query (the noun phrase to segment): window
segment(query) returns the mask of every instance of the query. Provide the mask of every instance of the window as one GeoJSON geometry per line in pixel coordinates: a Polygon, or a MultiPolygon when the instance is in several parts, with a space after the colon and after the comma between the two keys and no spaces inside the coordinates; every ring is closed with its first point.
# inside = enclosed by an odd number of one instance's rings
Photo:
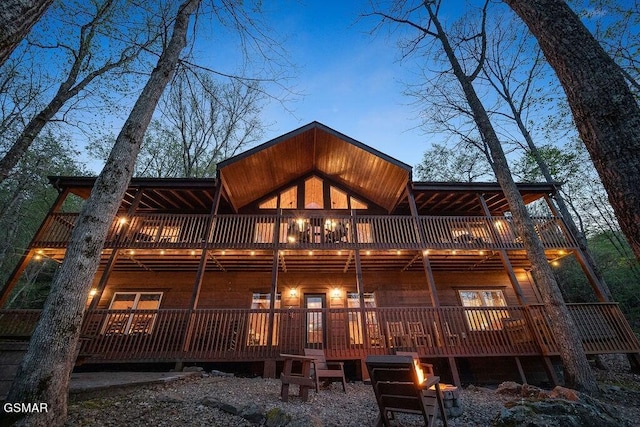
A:
{"type": "Polygon", "coordinates": [[[114,334],[151,334],[157,313],[155,311],[159,309],[162,296],[162,292],[116,292],[113,297],[109,309],[117,311],[114,313],[110,313],[107,318],[102,333],[107,335],[114,334]]]}
{"type": "Polygon", "coordinates": [[[298,191],[297,187],[292,187],[281,193],[280,198],[280,207],[283,209],[297,209],[297,195],[298,191]]]}
{"type": "Polygon", "coordinates": [[[330,189],[331,209],[348,209],[348,197],[346,193],[332,186],[331,185],[330,189]]]}
{"type": "Polygon", "coordinates": [[[471,331],[494,330],[501,330],[503,325],[502,320],[509,317],[508,310],[485,309],[485,307],[507,307],[506,301],[501,290],[458,290],[463,307],[479,307],[482,309],[474,310],[465,310],[466,320],[471,331]]]}
{"type": "MultiPolygon", "coordinates": [[[[262,346],[267,345],[268,335],[270,300],[271,295],[262,293],[254,293],[252,299],[251,310],[257,311],[249,314],[249,327],[247,341],[247,346],[262,346]]],[[[280,314],[275,312],[274,317],[274,324],[272,342],[273,345],[277,345],[279,328],[280,314]]],[[[275,309],[281,309],[281,294],[277,294],[275,304],[275,309]]]]}
{"type": "Polygon", "coordinates": [[[323,181],[319,178],[314,176],[310,178],[305,181],[305,209],[323,209],[324,204],[323,201],[323,181]]]}
{"type": "MultiPolygon", "coordinates": [[[[348,314],[349,322],[349,330],[350,340],[352,344],[363,344],[362,319],[361,314],[359,310],[353,310],[360,308],[360,301],[358,293],[347,293],[347,307],[350,309],[348,314]]],[[[365,314],[367,325],[367,329],[369,340],[372,346],[380,346],[383,342],[375,310],[365,310],[365,314]]],[[[373,293],[364,293],[364,299],[365,309],[376,307],[375,299],[373,293]]]]}

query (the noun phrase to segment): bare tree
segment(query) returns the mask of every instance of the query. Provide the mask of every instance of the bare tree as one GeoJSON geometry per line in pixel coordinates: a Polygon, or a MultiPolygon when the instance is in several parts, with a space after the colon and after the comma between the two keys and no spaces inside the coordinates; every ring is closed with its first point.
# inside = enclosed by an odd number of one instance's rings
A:
{"type": "MultiPolygon", "coordinates": [[[[542,175],[547,182],[552,184],[556,182],[550,171],[548,166],[538,149],[526,121],[528,112],[536,103],[532,93],[536,88],[536,81],[544,71],[544,62],[541,57],[541,53],[537,47],[532,47],[526,37],[522,37],[519,28],[512,27],[505,29],[502,24],[505,20],[499,18],[492,31],[492,40],[484,62],[483,73],[487,80],[507,106],[507,111],[501,114],[514,122],[525,141],[527,149],[535,160],[542,175]],[[526,55],[528,50],[533,55],[526,55]],[[521,73],[524,78],[518,78],[521,73]],[[528,62],[525,58],[531,58],[528,62]]],[[[578,245],[597,278],[598,286],[597,292],[601,298],[607,301],[611,300],[611,293],[588,247],[586,236],[576,225],[561,191],[555,195],[554,199],[567,227],[572,235],[576,237],[578,245]]]]}
{"type": "Polygon", "coordinates": [[[67,401],[69,377],[75,363],[75,354],[88,295],[92,281],[98,267],[107,232],[115,216],[132,175],[136,158],[145,132],[162,92],[172,77],[181,53],[187,42],[186,38],[190,17],[199,8],[200,0],[186,0],[179,8],[174,22],[172,35],[116,140],[110,157],[96,181],[91,195],[84,204],[72,234],[65,258],[52,283],[52,289],[30,341],[28,350],[20,366],[6,400],[8,402],[48,402],[48,412],[16,414],[18,426],[60,426],[64,424],[67,413],[67,401]]]}
{"type": "MultiPolygon", "coordinates": [[[[91,83],[96,79],[115,70],[120,69],[137,57],[139,53],[150,46],[158,35],[157,33],[144,35],[143,40],[135,40],[120,52],[113,52],[105,58],[104,62],[96,64],[96,57],[100,57],[97,51],[103,51],[102,41],[98,36],[103,32],[108,32],[110,27],[113,23],[111,18],[122,5],[116,0],[103,0],[96,8],[88,22],[81,26],[76,46],[67,45],[59,41],[53,44],[39,44],[40,48],[55,49],[61,48],[66,51],[71,59],[71,65],[65,79],[59,86],[55,94],[45,107],[29,120],[11,147],[0,160],[0,182],[7,178],[12,170],[44,127],[49,123],[68,101],[77,96],[91,83]]],[[[133,37],[143,35],[139,33],[133,37]]]]}
{"type": "Polygon", "coordinates": [[[547,60],[554,69],[565,91],[580,136],[587,148],[604,186],[619,223],[635,254],[640,261],[640,160],[640,106],[630,89],[620,68],[607,54],[576,15],[564,1],[550,0],[504,0],[527,25],[536,38],[547,60]]]}
{"type": "Polygon", "coordinates": [[[0,67],[4,64],[15,48],[26,36],[32,27],[41,17],[54,0],[5,0],[0,8],[0,67]]]}
{"type": "Polygon", "coordinates": [[[388,22],[407,26],[418,33],[409,44],[414,50],[424,38],[433,38],[439,43],[462,90],[470,108],[482,140],[487,146],[490,152],[495,174],[509,204],[516,229],[522,240],[532,266],[531,273],[537,285],[548,313],[559,343],[560,353],[565,369],[565,380],[568,385],[589,393],[597,393],[598,387],[582,348],[581,340],[574,323],[563,300],[562,295],[547,260],[543,246],[538,237],[535,228],[511,174],[502,146],[488,114],[472,84],[481,72],[486,52],[486,36],[485,27],[488,4],[487,0],[482,9],[482,22],[480,30],[475,34],[462,38],[478,44],[481,50],[480,61],[467,72],[462,65],[438,16],[440,1],[426,1],[415,4],[409,4],[400,1],[394,2],[389,13],[373,9],[373,14],[382,18],[382,22],[388,22]]]}

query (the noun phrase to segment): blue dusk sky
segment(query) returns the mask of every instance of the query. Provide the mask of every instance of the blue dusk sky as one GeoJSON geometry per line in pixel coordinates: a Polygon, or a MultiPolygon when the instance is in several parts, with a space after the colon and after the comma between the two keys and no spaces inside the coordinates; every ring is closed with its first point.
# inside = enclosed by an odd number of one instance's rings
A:
{"type": "Polygon", "coordinates": [[[410,64],[399,62],[400,52],[394,39],[387,37],[386,29],[372,35],[370,31],[378,21],[375,17],[360,17],[368,8],[368,1],[304,1],[285,0],[271,4],[264,2],[271,24],[286,40],[284,47],[292,63],[297,67],[295,80],[289,81],[301,95],[293,102],[286,104],[288,111],[277,102],[270,102],[263,111],[264,124],[268,125],[262,143],[316,120],[414,167],[421,159],[424,151],[435,141],[418,128],[417,109],[410,105],[411,99],[401,94],[415,67],[410,64]]]}

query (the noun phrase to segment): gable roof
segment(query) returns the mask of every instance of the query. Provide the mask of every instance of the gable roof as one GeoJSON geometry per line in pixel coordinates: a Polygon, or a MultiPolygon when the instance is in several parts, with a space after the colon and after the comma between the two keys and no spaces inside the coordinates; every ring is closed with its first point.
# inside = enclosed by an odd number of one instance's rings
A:
{"type": "Polygon", "coordinates": [[[328,127],[318,122],[312,122],[302,127],[219,163],[218,172],[227,198],[236,210],[297,178],[314,171],[318,171],[334,180],[343,186],[351,189],[390,211],[398,202],[411,178],[412,167],[328,127]]]}

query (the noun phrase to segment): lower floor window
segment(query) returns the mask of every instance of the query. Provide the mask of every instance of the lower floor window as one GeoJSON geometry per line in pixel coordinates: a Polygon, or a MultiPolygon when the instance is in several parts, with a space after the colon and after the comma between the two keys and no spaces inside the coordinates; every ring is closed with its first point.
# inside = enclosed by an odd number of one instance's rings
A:
{"type": "MultiPolygon", "coordinates": [[[[351,344],[363,344],[364,340],[364,336],[362,326],[362,318],[360,310],[351,310],[360,308],[360,299],[358,293],[347,293],[347,305],[350,310],[348,314],[349,324],[349,332],[351,344]]],[[[380,346],[383,342],[378,320],[374,310],[366,310],[369,308],[374,309],[376,306],[374,295],[373,293],[364,293],[363,296],[365,309],[365,317],[367,325],[367,332],[368,338],[372,346],[380,346]]]]}
{"type": "MultiPolygon", "coordinates": [[[[249,314],[249,327],[247,341],[247,345],[252,346],[262,346],[267,345],[268,341],[269,315],[271,294],[254,293],[252,299],[251,309],[256,311],[249,314]]],[[[278,337],[280,320],[280,313],[274,313],[273,331],[272,340],[272,345],[277,345],[278,341],[278,337]]],[[[281,294],[277,293],[274,308],[281,309],[281,294]]]]}
{"type": "Polygon", "coordinates": [[[465,314],[470,331],[497,330],[503,329],[503,319],[508,318],[509,314],[507,310],[488,309],[491,307],[506,307],[506,302],[502,290],[458,290],[463,307],[476,307],[480,308],[476,310],[470,309],[466,309],[465,314]]]}
{"type": "Polygon", "coordinates": [[[109,313],[102,331],[103,334],[151,334],[162,297],[162,292],[115,292],[112,300],[109,309],[117,311],[109,313]]]}

